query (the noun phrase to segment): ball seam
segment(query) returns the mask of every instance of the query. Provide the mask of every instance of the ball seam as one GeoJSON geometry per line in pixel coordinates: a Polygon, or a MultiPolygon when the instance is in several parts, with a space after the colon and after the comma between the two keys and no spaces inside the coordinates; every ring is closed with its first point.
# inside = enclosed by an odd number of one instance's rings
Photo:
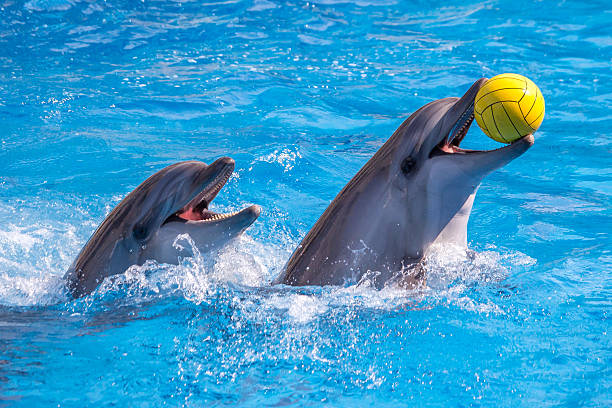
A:
{"type": "Polygon", "coordinates": [[[488,107],[491,109],[491,116],[493,120],[495,127],[498,133],[499,137],[507,143],[509,143],[503,136],[497,125],[494,114],[493,107],[496,104],[492,104],[488,107]]]}
{"type": "MultiPolygon", "coordinates": [[[[518,134],[519,138],[523,136],[521,134],[518,130],[512,120],[510,116],[505,108],[504,104],[502,103],[501,102],[502,107],[508,118],[513,127],[517,133],[517,136],[518,134]]],[[[506,140],[505,137],[504,140],[506,140]]]]}
{"type": "MultiPolygon", "coordinates": [[[[520,102],[524,97],[527,92],[529,85],[528,87],[528,83],[524,80],[523,81],[525,84],[525,86],[523,94],[521,97],[517,102],[519,105],[519,109],[520,107],[520,102]]],[[[521,112],[522,114],[522,111],[521,112]]]]}
{"type": "Polygon", "coordinates": [[[533,103],[531,107],[527,113],[524,117],[526,123],[529,123],[527,119],[527,117],[535,105],[536,102],[538,98],[538,89],[536,86],[536,94],[533,103]]]}
{"type": "Polygon", "coordinates": [[[479,102],[481,100],[486,96],[492,93],[503,90],[514,90],[512,89],[521,90],[525,91],[525,88],[508,87],[506,88],[498,88],[494,90],[488,92],[482,95],[475,101],[475,105],[477,105],[479,102]]]}

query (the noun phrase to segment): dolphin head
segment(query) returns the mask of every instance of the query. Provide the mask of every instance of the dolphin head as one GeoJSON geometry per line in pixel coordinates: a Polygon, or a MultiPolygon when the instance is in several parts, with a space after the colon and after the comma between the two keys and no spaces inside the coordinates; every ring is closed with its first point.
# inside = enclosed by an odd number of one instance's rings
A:
{"type": "Polygon", "coordinates": [[[125,271],[129,266],[142,263],[148,259],[155,259],[161,262],[177,262],[177,256],[172,257],[169,247],[178,234],[189,233],[200,248],[207,249],[214,242],[224,243],[242,232],[255,221],[260,212],[259,206],[251,206],[233,214],[218,214],[208,209],[209,205],[222,188],[232,174],[235,164],[234,159],[223,157],[209,165],[196,161],[189,161],[173,164],[152,175],[124,198],[104,220],[85,245],[65,276],[69,290],[74,297],[84,296],[94,290],[105,277],[125,271]]]}
{"type": "Polygon", "coordinates": [[[435,240],[467,246],[467,224],[476,190],[484,177],[492,171],[506,164],[526,151],[534,142],[533,135],[528,135],[505,147],[489,151],[466,150],[459,147],[472,122],[475,96],[487,79],[483,78],[475,82],[461,98],[454,97],[437,100],[425,105],[406,119],[387,141],[341,191],[295,251],[277,282],[292,284],[338,284],[358,279],[367,271],[378,271],[383,282],[393,273],[419,261],[435,240]]]}
{"type": "Polygon", "coordinates": [[[484,177],[492,171],[505,165],[523,153],[533,145],[534,139],[532,135],[525,136],[510,145],[490,151],[464,149],[460,147],[474,118],[474,101],[477,93],[487,80],[483,78],[476,81],[461,98],[454,97],[437,100],[422,107],[402,124],[381,150],[388,154],[373,163],[379,172],[373,180],[381,181],[382,176],[390,186],[387,191],[388,205],[395,206],[395,211],[402,215],[404,230],[401,237],[411,244],[407,251],[412,257],[420,258],[432,242],[449,242],[463,246],[467,246],[467,224],[476,191],[484,177]]]}

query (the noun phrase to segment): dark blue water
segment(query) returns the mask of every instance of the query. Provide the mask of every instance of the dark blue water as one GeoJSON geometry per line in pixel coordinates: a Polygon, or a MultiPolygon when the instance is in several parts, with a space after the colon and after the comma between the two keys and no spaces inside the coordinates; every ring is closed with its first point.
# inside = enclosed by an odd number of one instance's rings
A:
{"type": "MultiPolygon", "coordinates": [[[[611,276],[612,142],[612,7],[609,2],[447,1],[443,2],[386,0],[336,1],[235,0],[211,2],[60,0],[2,1],[0,8],[0,405],[13,406],[307,406],[608,406],[612,405],[611,276]],[[536,82],[545,96],[547,113],[532,150],[486,179],[479,191],[468,229],[473,258],[453,248],[440,248],[429,258],[427,288],[413,292],[356,286],[341,288],[269,287],[294,248],[335,195],[409,114],[434,98],[462,95],[477,77],[519,72],[536,82]],[[196,159],[208,162],[226,154],[237,160],[236,173],[215,201],[215,209],[235,210],[253,203],[263,206],[263,213],[247,234],[216,257],[195,254],[177,266],[151,264],[130,270],[82,300],[68,301],[60,279],[93,230],[120,199],[154,171],[179,160],[196,159]]],[[[469,147],[490,149],[498,146],[473,125],[464,144],[469,147]]]]}

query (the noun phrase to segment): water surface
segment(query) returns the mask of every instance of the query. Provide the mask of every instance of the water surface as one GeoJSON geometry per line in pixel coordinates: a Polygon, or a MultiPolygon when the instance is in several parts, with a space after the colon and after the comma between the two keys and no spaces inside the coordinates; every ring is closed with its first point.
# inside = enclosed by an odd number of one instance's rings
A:
{"type": "MultiPolygon", "coordinates": [[[[611,406],[612,346],[609,334],[611,301],[612,117],[612,9],[609,2],[448,1],[346,0],[285,1],[237,0],[208,2],[61,0],[0,1],[0,402],[7,406],[199,406],[321,406],[569,406],[611,406]],[[518,71],[535,81],[546,97],[547,113],[532,150],[487,178],[480,188],[469,225],[470,256],[448,248],[439,249],[428,261],[428,286],[421,291],[374,290],[362,285],[339,288],[269,287],[295,247],[335,195],[410,113],[436,98],[461,95],[478,77],[518,71]],[[176,161],[194,159],[210,162],[225,154],[237,160],[236,172],[215,202],[214,209],[235,210],[254,203],[263,206],[263,213],[246,235],[215,257],[195,253],[176,266],[150,264],[133,268],[82,300],[68,301],[60,279],[90,234],[122,197],[152,173],[176,161]]],[[[464,145],[488,149],[498,146],[473,126],[464,145]]]]}

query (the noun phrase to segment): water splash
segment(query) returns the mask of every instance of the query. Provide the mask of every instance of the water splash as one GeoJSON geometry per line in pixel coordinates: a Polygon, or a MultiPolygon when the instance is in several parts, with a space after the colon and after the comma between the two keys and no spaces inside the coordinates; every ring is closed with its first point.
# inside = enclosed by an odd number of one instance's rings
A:
{"type": "MultiPolygon", "coordinates": [[[[482,252],[468,251],[450,246],[434,247],[425,262],[427,271],[426,286],[412,291],[392,287],[379,290],[362,283],[345,287],[317,289],[307,288],[304,294],[303,289],[285,288],[280,291],[268,290],[270,283],[281,270],[290,249],[270,244],[263,244],[245,234],[221,250],[202,255],[188,235],[179,235],[173,244],[181,254],[178,265],[166,265],[151,261],[131,267],[125,272],[105,280],[84,304],[90,305],[108,298],[123,298],[123,302],[144,302],[169,296],[180,296],[196,304],[203,303],[222,292],[251,291],[262,298],[260,307],[270,311],[280,311],[297,324],[307,323],[324,314],[331,307],[344,307],[348,305],[387,310],[403,307],[431,307],[435,304],[454,304],[469,310],[486,312],[494,310],[496,306],[470,299],[470,290],[478,285],[497,284],[504,280],[513,266],[533,265],[534,260],[520,253],[503,254],[490,249],[482,252]]],[[[0,275],[0,303],[7,305],[47,305],[67,300],[62,278],[64,270],[56,265],[59,256],[63,265],[70,264],[69,251],[55,250],[42,259],[37,255],[54,248],[55,243],[62,240],[67,247],[79,247],[75,229],[67,224],[59,227],[40,224],[26,227],[10,224],[0,231],[0,242],[4,255],[0,260],[6,271],[0,275]]]]}

